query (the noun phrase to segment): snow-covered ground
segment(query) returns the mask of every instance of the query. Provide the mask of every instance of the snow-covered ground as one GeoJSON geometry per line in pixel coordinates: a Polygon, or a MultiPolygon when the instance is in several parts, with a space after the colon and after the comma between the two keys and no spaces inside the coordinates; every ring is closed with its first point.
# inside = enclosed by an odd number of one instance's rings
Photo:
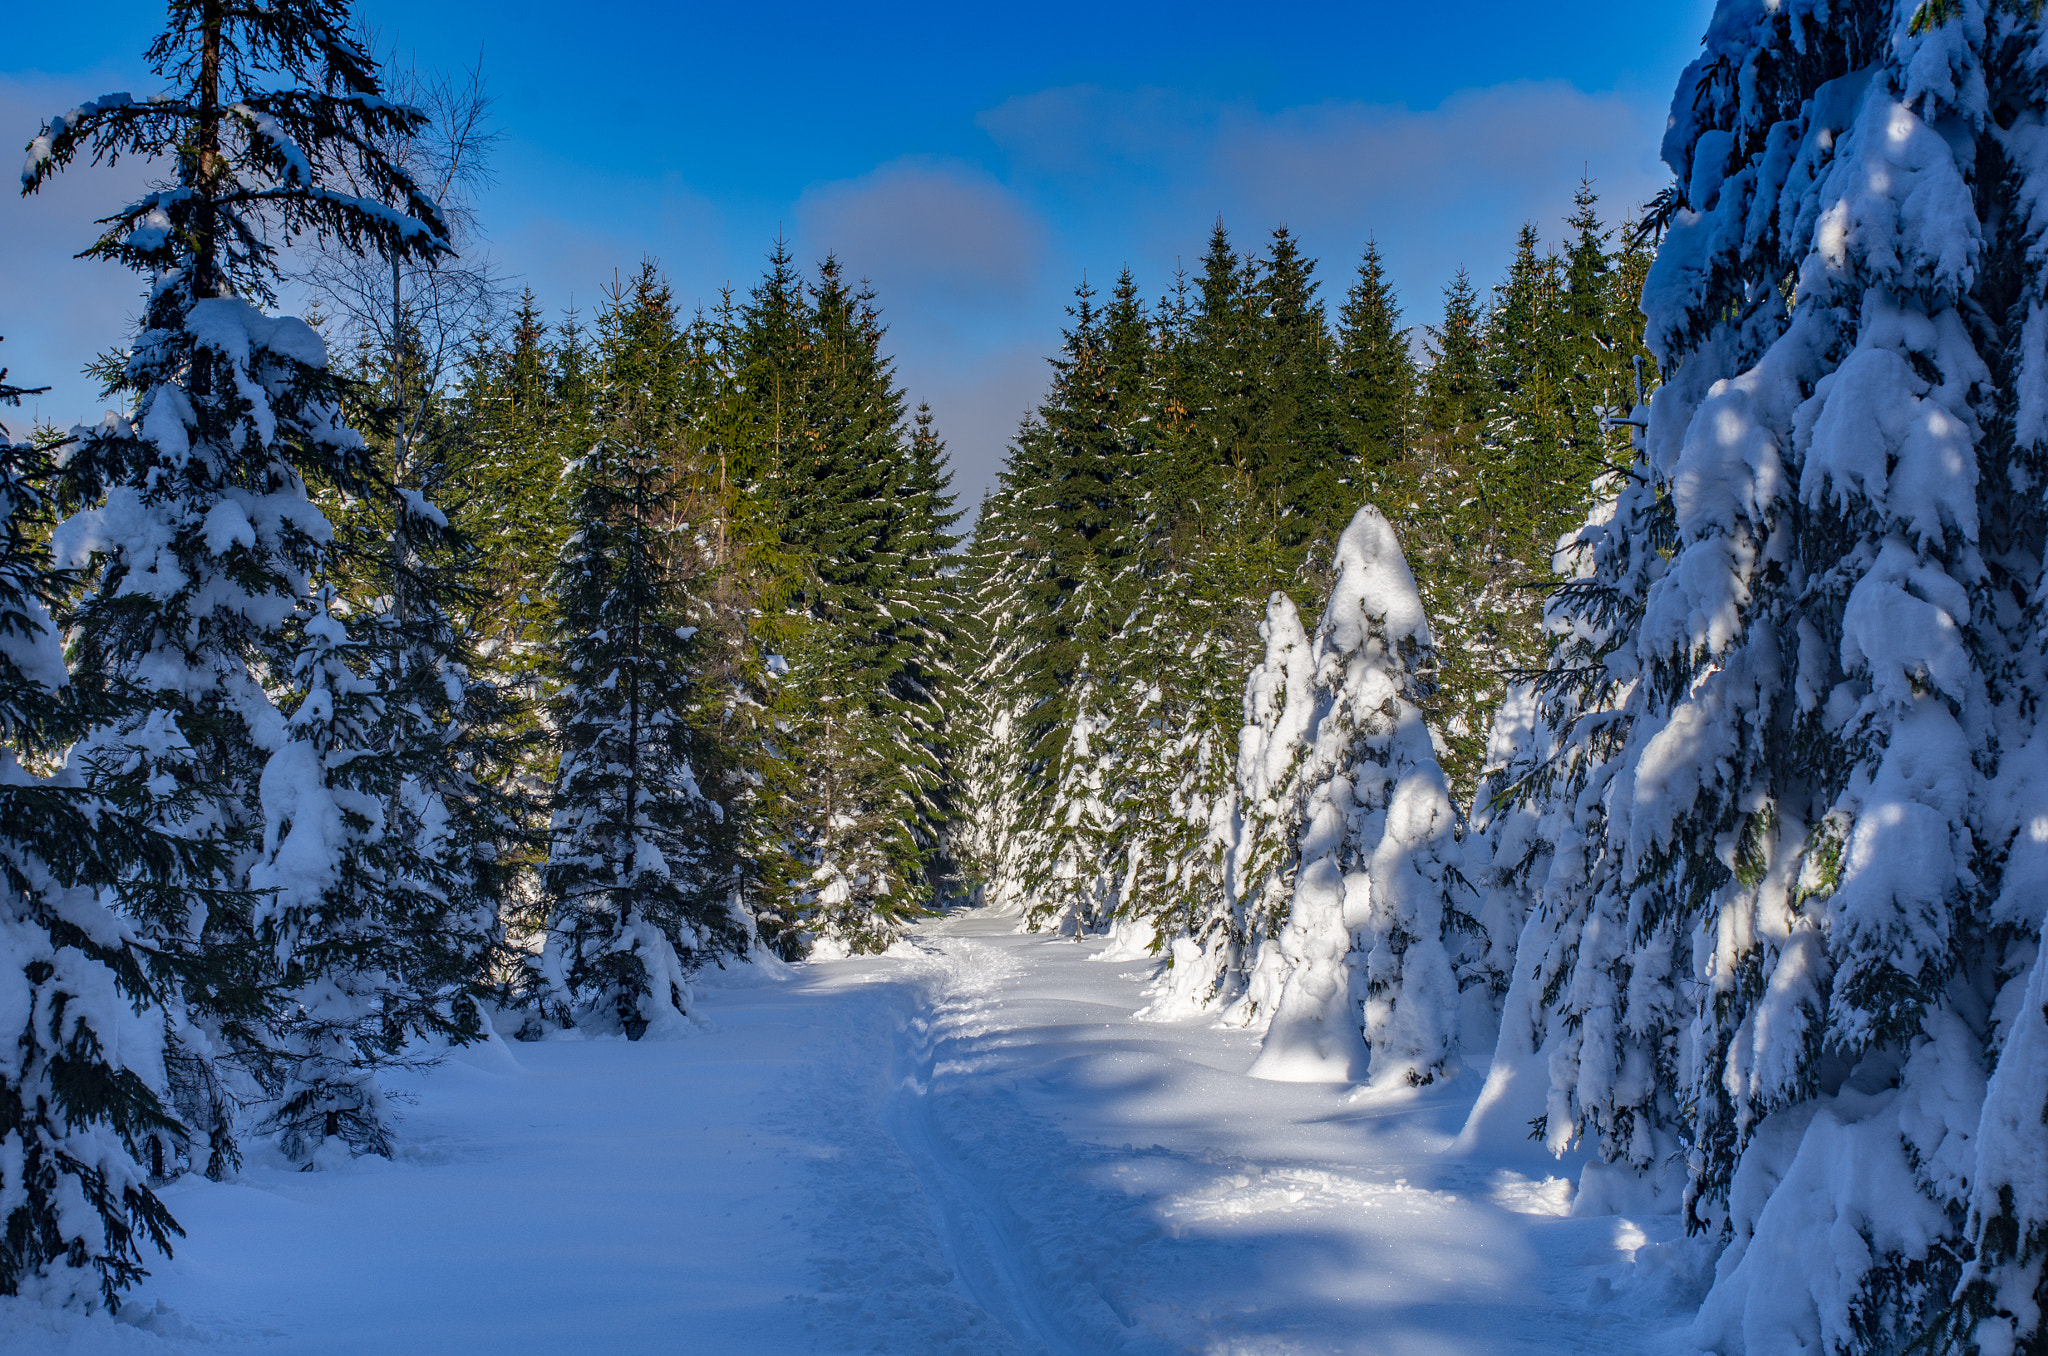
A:
{"type": "Polygon", "coordinates": [[[1258,1038],[1197,1020],[1142,1021],[1148,962],[1103,960],[1106,945],[1014,933],[1014,919],[967,913],[928,925],[886,957],[811,963],[781,979],[699,992],[709,1030],[690,1040],[495,1045],[465,1052],[416,1081],[400,1156],[301,1174],[280,1160],[251,1162],[238,1183],[179,1182],[167,1197],[190,1236],[135,1294],[124,1323],[49,1317],[19,1301],[0,1301],[0,1352],[564,1353],[1057,1353],[1434,1353],[1678,1351],[1688,1283],[1670,1267],[1630,1266],[1635,1250],[1689,1258],[1672,1218],[1569,1218],[1570,1185],[1532,1144],[1477,1156],[1449,1151],[1481,1080],[1469,1069],[1445,1085],[1374,1102],[1341,1087],[1250,1080],[1258,1038]]]}

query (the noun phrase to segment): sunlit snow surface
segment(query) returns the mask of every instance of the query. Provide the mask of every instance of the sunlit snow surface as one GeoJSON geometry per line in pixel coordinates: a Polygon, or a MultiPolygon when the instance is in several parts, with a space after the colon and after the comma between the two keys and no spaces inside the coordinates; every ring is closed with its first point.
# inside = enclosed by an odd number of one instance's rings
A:
{"type": "Polygon", "coordinates": [[[57,1318],[0,1300],[0,1352],[564,1353],[1224,1354],[1681,1351],[1682,1309],[1697,1300],[1700,1259],[1669,1216],[1569,1218],[1571,1170],[1518,1143],[1460,1156],[1447,1151],[1481,1082],[1469,1069],[1439,1088],[1364,1098],[1343,1087],[1247,1079],[1259,1037],[1198,1019],[1140,1022],[1149,962],[1099,961],[1105,946],[1016,933],[1014,919],[971,913],[926,926],[888,956],[806,964],[781,981],[699,990],[709,1030],[688,1040],[521,1043],[465,1053],[417,1082],[399,1158],[300,1174],[277,1160],[251,1161],[240,1183],[179,1182],[167,1197],[190,1236],[135,1294],[126,1322],[57,1318]]]}

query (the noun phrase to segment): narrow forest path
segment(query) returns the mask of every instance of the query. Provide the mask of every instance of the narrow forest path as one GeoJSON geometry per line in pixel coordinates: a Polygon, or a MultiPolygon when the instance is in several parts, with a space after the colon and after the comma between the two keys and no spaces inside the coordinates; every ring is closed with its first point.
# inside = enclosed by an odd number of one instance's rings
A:
{"type": "Polygon", "coordinates": [[[167,1198],[191,1236],[140,1290],[128,1325],[56,1323],[17,1307],[0,1313],[0,1350],[351,1353],[892,1353],[896,1356],[1096,1356],[1107,1353],[1555,1353],[1678,1351],[1670,1307],[1609,1297],[1630,1251],[1672,1222],[1566,1218],[1567,1188],[1533,1161],[1477,1162],[1445,1154],[1476,1089],[1477,1075],[1377,1105],[1341,1088],[1247,1080],[1257,1038],[1200,1020],[1138,1020],[1149,963],[1102,961],[1105,944],[1016,934],[1014,919],[968,913],[927,924],[888,956],[803,965],[781,980],[704,991],[705,1034],[676,1042],[573,1041],[470,1050],[415,1081],[400,1159],[303,1174],[257,1160],[237,1184],[180,1183],[167,1198]]]}

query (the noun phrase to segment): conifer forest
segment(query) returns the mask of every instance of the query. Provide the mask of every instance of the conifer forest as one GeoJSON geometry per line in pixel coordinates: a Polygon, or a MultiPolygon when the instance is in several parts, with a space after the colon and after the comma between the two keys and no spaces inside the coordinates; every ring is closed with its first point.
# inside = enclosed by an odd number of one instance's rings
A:
{"type": "Polygon", "coordinates": [[[63,251],[129,281],[133,326],[94,336],[98,423],[28,416],[59,363],[32,343],[0,349],[0,886],[0,1352],[1167,1354],[1622,1352],[1695,1356],[2048,1354],[2048,22],[2039,0],[1717,0],[1662,123],[1662,191],[1641,202],[1574,175],[1555,224],[1483,221],[1506,267],[1400,292],[1398,247],[1369,232],[1322,258],[1283,220],[1191,216],[1185,265],[1156,275],[1105,257],[1071,283],[1039,388],[985,494],[962,493],[944,419],[898,365],[899,306],[850,259],[765,235],[754,272],[700,297],[650,255],[620,257],[573,302],[489,263],[490,95],[396,58],[345,0],[162,0],[149,50],[106,55],[131,86],[24,124],[23,218],[89,196],[63,251]]]}

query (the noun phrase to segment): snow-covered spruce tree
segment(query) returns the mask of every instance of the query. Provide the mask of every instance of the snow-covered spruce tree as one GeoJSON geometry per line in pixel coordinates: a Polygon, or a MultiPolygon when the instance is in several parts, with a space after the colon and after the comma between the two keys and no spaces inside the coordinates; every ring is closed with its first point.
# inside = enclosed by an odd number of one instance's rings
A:
{"type": "MultiPolygon", "coordinates": [[[[0,1295],[38,1294],[53,1303],[108,1304],[141,1276],[144,1243],[166,1252],[177,1225],[150,1186],[164,1172],[163,1147],[181,1132],[166,1097],[164,993],[176,994],[176,982],[122,903],[186,910],[222,864],[214,845],[162,834],[146,822],[151,789],[131,783],[91,790],[77,762],[49,772],[85,715],[71,690],[50,610],[72,582],[53,569],[45,541],[55,470],[46,444],[0,442],[0,823],[0,1008],[8,1023],[0,1042],[0,1295]]],[[[0,371],[0,404],[17,398],[0,371]]]]}
{"type": "Polygon", "coordinates": [[[1025,864],[1033,895],[1032,924],[1075,935],[1104,930],[1118,911],[1120,874],[1115,849],[1120,820],[1119,765],[1124,751],[1115,742],[1116,727],[1107,710],[1113,701],[1116,652],[1105,615],[1114,609],[1111,584],[1097,561],[1086,560],[1073,571],[1078,577],[1063,603],[1077,629],[1097,631],[1097,644],[1074,655],[1061,695],[1066,716],[1057,746],[1048,746],[1052,776],[1035,845],[1038,853],[1025,864]]]}
{"type": "Polygon", "coordinates": [[[1007,913],[1025,907],[1024,863],[1034,855],[1026,794],[1028,750],[1025,738],[1032,702],[1023,683],[1040,638],[1022,615],[1030,577],[1043,563],[1031,547],[1031,531],[1019,488],[1006,474],[1002,483],[984,497],[967,549],[963,573],[964,640],[968,655],[960,705],[956,774],[958,817],[950,832],[952,856],[961,863],[969,890],[980,905],[1007,913]]]}
{"type": "Polygon", "coordinates": [[[1245,674],[1255,661],[1259,645],[1250,613],[1265,581],[1247,584],[1255,567],[1236,547],[1246,508],[1242,477],[1219,474],[1203,411],[1208,359],[1199,340],[1193,281],[1183,274],[1153,312],[1151,350],[1124,402],[1135,434],[1138,489],[1131,504],[1129,605],[1115,639],[1116,670],[1108,746],[1117,751],[1111,787],[1116,809],[1108,853],[1118,876],[1117,948],[1221,959],[1222,971],[1173,963],[1160,1008],[1213,1000],[1235,950],[1206,951],[1209,939],[1236,937],[1224,881],[1225,842],[1232,806],[1245,674]]]}
{"type": "Polygon", "coordinates": [[[827,258],[809,290],[808,327],[793,374],[799,430],[783,465],[783,536],[807,564],[799,589],[797,635],[784,650],[791,667],[782,685],[791,703],[783,752],[793,774],[788,810],[807,880],[803,908],[815,933],[864,950],[881,950],[931,901],[939,806],[938,693],[927,685],[937,671],[919,656],[934,635],[922,625],[936,579],[936,557],[951,546],[944,483],[928,415],[920,433],[905,427],[904,398],[882,346],[884,331],[872,292],[849,285],[836,259],[827,258]]]}
{"type": "MultiPolygon", "coordinates": [[[[348,621],[361,655],[355,667],[371,685],[383,712],[371,745],[395,775],[378,781],[389,864],[403,890],[422,891],[433,899],[440,956],[417,958],[443,979],[417,996],[440,1005],[456,1002],[446,983],[471,986],[506,959],[505,922],[530,907],[532,868],[543,841],[540,795],[532,769],[543,755],[534,706],[520,691],[526,665],[483,653],[495,620],[485,562],[473,537],[452,522],[479,518],[479,497],[467,476],[472,445],[461,421],[436,405],[403,462],[390,469],[409,483],[380,483],[376,500],[358,499],[339,530],[338,551],[351,592],[348,621]]],[[[465,1017],[457,1017],[462,1036],[478,1028],[465,1017]]],[[[432,1023],[421,1030],[454,1035],[432,1023]]]]}
{"type": "Polygon", "coordinates": [[[1535,1119],[1560,1153],[1571,1141],[1570,1082],[1553,1082],[1553,1069],[1586,1070],[1589,1086],[1625,1086],[1627,1097],[1606,1107],[1601,1127],[1603,1152],[1647,1173],[1674,1153],[1668,1093],[1669,970],[1611,963],[1631,937],[1625,894],[1615,885],[1624,853],[1608,832],[1617,808],[1612,795],[1633,720],[1647,701],[1636,646],[1646,596],[1663,573],[1676,538],[1671,499],[1639,457],[1613,492],[1561,546],[1557,559],[1566,579],[1545,606],[1551,653],[1542,674],[1513,684],[1493,720],[1486,766],[1475,796],[1464,848],[1485,950],[1464,958],[1460,981],[1482,983],[1500,996],[1500,1032],[1488,1088],[1468,1129],[1519,1141],[1535,1119]],[[1632,1009],[1635,1022],[1615,1032],[1614,1013],[1632,1009]],[[1590,1039],[1597,1056],[1581,1061],[1590,1039]]]}
{"type": "Polygon", "coordinates": [[[575,528],[558,574],[560,688],[551,703],[561,758],[553,792],[545,889],[551,904],[541,966],[549,983],[553,1019],[618,1027],[631,1037],[675,1035],[686,1029],[690,976],[705,960],[746,951],[751,933],[735,907],[736,876],[727,815],[700,786],[699,769],[712,773],[712,749],[694,722],[696,635],[688,589],[699,548],[688,518],[691,464],[673,395],[680,362],[687,356],[667,288],[649,266],[606,309],[600,322],[597,441],[576,468],[575,528]]]}
{"type": "Polygon", "coordinates": [[[960,658],[954,552],[962,540],[953,530],[960,517],[951,488],[945,448],[928,405],[920,405],[894,471],[894,509],[884,538],[898,565],[879,592],[886,617],[881,648],[888,680],[881,702],[889,717],[885,725],[892,748],[891,792],[923,879],[920,886],[934,902],[959,894],[958,866],[945,851],[947,826],[954,814],[951,792],[960,658]]]}
{"type": "Polygon", "coordinates": [[[731,477],[725,505],[736,547],[725,575],[749,596],[728,737],[742,753],[735,807],[746,847],[749,894],[786,951],[796,955],[812,942],[862,951],[883,950],[952,883],[942,852],[947,803],[945,688],[950,684],[951,629],[942,604],[954,520],[940,445],[928,410],[907,418],[874,294],[828,257],[808,283],[778,241],[760,284],[693,328],[714,378],[697,404],[697,433],[731,477]]]}
{"type": "Polygon", "coordinates": [[[1259,628],[1266,652],[1245,683],[1228,817],[1213,816],[1210,835],[1223,861],[1222,907],[1190,928],[1186,937],[1174,940],[1167,989],[1173,998],[1196,1005],[1226,1001],[1224,1020],[1234,1026],[1269,1021],[1287,981],[1284,963],[1260,964],[1267,947],[1285,926],[1298,866],[1294,829],[1308,735],[1315,717],[1314,650],[1292,599],[1276,592],[1259,628]]]}
{"type": "MultiPolygon", "coordinates": [[[[1478,928],[1457,960],[1461,986],[1492,1001],[1466,1011],[1501,1020],[1493,1081],[1470,1128],[1520,1140],[1546,1100],[1538,1052],[1576,1043],[1581,1015],[1543,1006],[1576,956],[1587,904],[1604,897],[1591,880],[1617,864],[1605,841],[1606,789],[1634,698],[1636,628],[1648,586],[1661,573],[1673,536],[1670,500],[1626,438],[1648,417],[1640,402],[1656,371],[1641,345],[1637,301],[1651,252],[1647,234],[1630,228],[1611,255],[1590,188],[1582,184],[1552,342],[1542,358],[1555,366],[1560,435],[1551,462],[1508,469],[1534,505],[1532,555],[1545,556],[1562,582],[1545,605],[1542,629],[1521,644],[1549,649],[1540,670],[1513,672],[1493,718],[1468,817],[1464,869],[1477,894],[1478,928]],[[1590,499],[1584,518],[1550,546],[1545,540],[1574,504],[1590,499]],[[1559,892],[1544,893],[1552,869],[1559,892]]],[[[1593,967],[1582,972],[1594,992],[1627,976],[1593,967]]],[[[1646,1137],[1638,1149],[1652,1159],[1668,1149],[1646,1137]]],[[[1503,455],[1525,456],[1524,446],[1504,441],[1503,455]]],[[[1478,1022],[1471,1021],[1465,1039],[1484,1039],[1478,1022]]],[[[1618,936],[1610,922],[1596,936],[1618,936]]]]}
{"type": "Polygon", "coordinates": [[[258,928],[290,991],[277,1025],[284,1083],[266,1117],[293,1158],[304,1160],[331,1138],[355,1152],[389,1153],[391,1124],[375,1077],[384,1065],[433,1059],[436,1047],[478,1039],[484,1028],[476,1000],[500,953],[504,918],[525,900],[515,889],[537,835],[533,802],[515,772],[535,742],[504,679],[478,663],[473,609],[484,603],[475,550],[428,495],[454,491],[453,507],[471,510],[476,490],[463,483],[470,438],[413,346],[411,326],[398,325],[397,353],[370,354],[346,392],[370,435],[368,473],[354,486],[312,486],[336,533],[285,689],[292,736],[265,767],[266,853],[252,880],[273,893],[258,911],[258,928]]]}
{"type": "Polygon", "coordinates": [[[460,1043],[476,1039],[483,1027],[474,994],[497,917],[453,854],[439,850],[452,818],[444,802],[422,808],[443,753],[432,721],[391,684],[371,647],[353,638],[329,591],[323,589],[298,627],[302,640],[291,678],[297,699],[283,742],[266,763],[260,785],[266,824],[262,857],[250,872],[258,936],[281,967],[284,1007],[273,1019],[281,1084],[266,1118],[291,1158],[307,1162],[328,1140],[339,1140],[351,1152],[390,1155],[390,1110],[376,1080],[379,1068],[407,1061],[410,1043],[422,1036],[460,1043]]]}
{"type": "MultiPolygon", "coordinates": [[[[161,780],[163,826],[176,833],[225,840],[241,881],[262,852],[262,766],[287,735],[268,680],[290,668],[289,630],[325,557],[330,530],[305,493],[308,474],[345,486],[360,479],[365,444],[342,423],[321,340],[298,319],[266,317],[276,242],[308,234],[398,258],[431,258],[446,249],[439,210],[377,146],[416,127],[420,114],[381,98],[375,65],[348,33],[348,6],[328,0],[231,5],[224,0],[178,0],[148,58],[170,88],[158,98],[105,95],[52,120],[31,145],[22,188],[31,193],[80,155],[168,159],[174,180],[115,211],[88,254],[129,265],[153,280],[144,319],[120,378],[133,412],[86,435],[66,462],[67,492],[86,505],[55,532],[60,562],[85,569],[86,589],[74,612],[76,679],[88,693],[135,698],[86,734],[82,756],[105,775],[161,780]]],[[[179,1153],[217,1176],[234,1163],[233,1106],[221,1059],[246,1079],[270,1078],[267,991],[275,978],[257,946],[247,893],[222,892],[203,909],[153,915],[149,941],[188,962],[185,1002],[194,1020],[173,1022],[172,1093],[187,1135],[179,1153]]]]}
{"type": "Polygon", "coordinates": [[[1032,704],[1027,721],[1035,852],[1024,864],[1033,924],[1069,933],[1105,928],[1118,908],[1116,736],[1120,649],[1116,637],[1127,617],[1136,573],[1135,509],[1148,406],[1148,331],[1133,279],[1122,274],[1108,306],[1098,308],[1085,281],[1078,289],[1048,399],[1020,431],[1009,474],[1021,485],[1042,567],[1028,575],[1022,622],[1038,636],[1023,676],[1032,704]]]}
{"type": "Polygon", "coordinates": [[[1681,80],[1665,154],[1679,180],[1660,211],[1665,233],[1645,292],[1648,338],[1666,379],[1649,406],[1641,490],[1625,491],[1610,524],[1634,532],[1668,514],[1668,564],[1608,549],[1578,610],[1596,647],[1603,590],[1628,637],[1606,654],[1556,749],[1557,777],[1533,805],[1554,844],[1508,1005],[1532,1013],[1552,1085],[1542,1127],[1558,1147],[1582,1136],[1644,1176],[1678,1169],[1689,1226],[1724,1246],[1693,1339],[1716,1352],[1891,1351],[1946,1334],[2000,1352],[2032,1330],[2039,1261],[2010,1162],[2012,1107],[2026,1100],[2027,1023],[2015,1019],[2037,946],[2039,899],[2014,897],[2040,784],[2030,769],[2042,547],[2037,378],[2028,362],[2036,279],[2030,141],[2041,122],[2039,20],[2031,5],[1730,3],[1718,7],[1702,57],[1681,80]],[[1978,1319],[1957,1323],[1954,1293],[1964,1279],[1978,1319]],[[2001,1096],[1984,1108],[1988,1068],[2001,1096]]]}
{"type": "MultiPolygon", "coordinates": [[[[1119,944],[1122,948],[1201,954],[1208,939],[1235,935],[1223,883],[1224,837],[1234,803],[1235,743],[1244,667],[1238,627],[1239,604],[1216,590],[1218,551],[1197,545],[1186,554],[1168,553],[1149,571],[1118,638],[1123,671],[1110,746],[1122,751],[1114,772],[1119,805],[1110,858],[1118,872],[1119,944]]],[[[1197,985],[1192,972],[1172,976],[1171,990],[1189,982],[1204,1002],[1214,997],[1214,975],[1197,985]]]]}
{"type": "MultiPolygon", "coordinates": [[[[1443,1072],[1455,1052],[1459,999],[1445,938],[1465,918],[1454,809],[1421,708],[1434,665],[1428,622],[1390,524],[1369,505],[1358,512],[1336,547],[1337,579],[1312,643],[1310,681],[1315,705],[1288,809],[1294,868],[1286,924],[1260,964],[1278,966],[1285,975],[1254,1075],[1284,1080],[1426,1084],[1443,1072]]],[[[1281,750],[1268,747],[1263,762],[1271,769],[1281,750]]]]}

